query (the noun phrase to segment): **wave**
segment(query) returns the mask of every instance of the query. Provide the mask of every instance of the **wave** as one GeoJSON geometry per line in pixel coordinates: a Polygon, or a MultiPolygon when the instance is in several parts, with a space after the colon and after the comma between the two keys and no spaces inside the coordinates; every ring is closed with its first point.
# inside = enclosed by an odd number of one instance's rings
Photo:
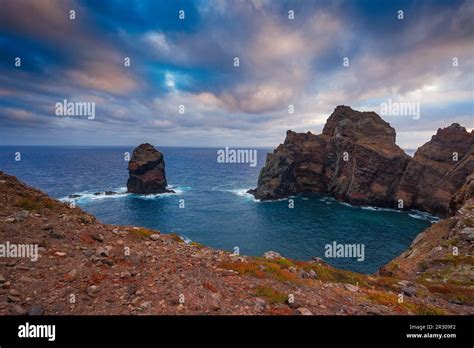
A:
{"type": "Polygon", "coordinates": [[[244,189],[228,189],[224,190],[220,189],[216,191],[218,191],[231,193],[241,197],[243,197],[247,200],[252,201],[258,203],[270,203],[275,202],[286,201],[290,198],[294,198],[294,196],[292,196],[284,198],[271,200],[261,200],[256,198],[251,194],[247,192],[249,190],[253,188],[246,188],[244,189]]]}
{"type": "Polygon", "coordinates": [[[360,208],[365,210],[378,211],[384,211],[400,213],[404,211],[402,210],[394,209],[390,208],[386,208],[370,206],[361,206],[360,208]]]}
{"type": "Polygon", "coordinates": [[[244,189],[234,189],[224,190],[220,190],[218,191],[224,192],[228,192],[234,194],[238,196],[243,197],[248,200],[251,200],[258,203],[262,202],[261,200],[257,199],[251,194],[246,192],[252,188],[246,188],[244,189]]]}
{"type": "Polygon", "coordinates": [[[178,235],[186,244],[188,244],[192,243],[192,240],[186,236],[182,235],[184,236],[178,235]]]}
{"type": "Polygon", "coordinates": [[[151,200],[160,199],[172,196],[176,196],[184,194],[187,191],[191,190],[192,188],[188,186],[179,186],[169,185],[168,188],[176,192],[163,193],[159,194],[142,195],[140,194],[128,193],[126,187],[121,187],[113,191],[93,192],[89,191],[85,191],[74,193],[68,196],[60,198],[59,201],[68,203],[85,204],[105,199],[120,199],[124,198],[129,197],[146,200],[151,200]]]}
{"type": "Polygon", "coordinates": [[[441,220],[441,219],[426,212],[424,212],[416,210],[410,210],[408,215],[413,218],[423,220],[428,221],[431,223],[435,223],[441,220]]]}
{"type": "Polygon", "coordinates": [[[398,213],[407,212],[410,217],[417,219],[428,221],[431,223],[435,223],[441,220],[437,217],[429,213],[416,210],[411,210],[407,211],[396,209],[390,208],[386,208],[371,206],[360,206],[352,205],[346,202],[339,201],[332,197],[323,197],[318,200],[327,204],[331,204],[332,202],[336,202],[343,205],[353,208],[359,208],[365,210],[380,212],[394,212],[398,213]]]}
{"type": "Polygon", "coordinates": [[[114,191],[95,192],[85,191],[77,192],[65,197],[59,199],[60,201],[65,202],[86,203],[106,199],[114,199],[123,198],[128,196],[131,194],[126,192],[128,188],[124,187],[121,187],[114,191]]]}

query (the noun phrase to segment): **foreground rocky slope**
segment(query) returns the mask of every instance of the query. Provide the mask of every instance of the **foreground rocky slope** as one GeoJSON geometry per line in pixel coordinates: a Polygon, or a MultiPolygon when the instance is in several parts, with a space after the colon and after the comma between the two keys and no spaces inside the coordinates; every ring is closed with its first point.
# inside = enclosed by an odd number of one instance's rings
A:
{"type": "Polygon", "coordinates": [[[464,185],[452,198],[450,206],[461,206],[452,216],[436,224],[419,234],[408,250],[385,266],[380,269],[380,274],[388,276],[394,276],[414,281],[424,285],[430,290],[441,293],[451,298],[453,302],[474,304],[474,203],[474,174],[467,178],[464,185]],[[464,291],[459,291],[459,286],[465,286],[464,291]]]}
{"type": "Polygon", "coordinates": [[[127,182],[127,191],[132,193],[143,194],[156,194],[174,191],[167,189],[167,183],[165,171],[165,164],[163,154],[154,148],[151,144],[146,143],[140,145],[136,148],[134,150],[128,166],[129,174],[129,178],[127,182]]]}
{"type": "Polygon", "coordinates": [[[374,112],[362,112],[356,111],[347,106],[338,106],[328,119],[321,135],[288,131],[285,141],[269,154],[259,176],[257,188],[249,191],[257,198],[264,200],[281,198],[304,192],[320,192],[329,194],[341,200],[358,205],[371,205],[402,209],[418,209],[442,216],[447,216],[450,198],[462,185],[467,176],[474,171],[474,133],[470,133],[456,123],[439,131],[430,141],[418,149],[413,159],[395,144],[395,130],[374,112]]]}
{"type": "MultiPolygon", "coordinates": [[[[304,262],[287,259],[271,252],[262,257],[234,256],[227,252],[204,247],[196,243],[185,244],[178,235],[167,235],[140,227],[107,225],[100,222],[77,207],[73,208],[19,182],[16,178],[0,172],[0,244],[39,244],[39,258],[35,263],[28,258],[0,257],[0,314],[228,314],[451,314],[474,314],[474,308],[468,298],[458,295],[472,293],[472,286],[464,284],[447,284],[433,276],[429,287],[415,279],[397,278],[396,272],[389,276],[377,275],[364,275],[332,268],[319,260],[304,262]],[[399,303],[399,293],[404,295],[404,301],[399,303]]],[[[465,265],[463,257],[458,263],[465,265]]]]}

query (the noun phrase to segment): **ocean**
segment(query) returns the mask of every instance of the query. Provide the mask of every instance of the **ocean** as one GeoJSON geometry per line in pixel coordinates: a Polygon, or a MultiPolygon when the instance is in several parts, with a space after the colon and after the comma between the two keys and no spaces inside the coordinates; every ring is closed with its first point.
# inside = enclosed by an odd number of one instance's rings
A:
{"type": "Polygon", "coordinates": [[[237,246],[241,254],[260,256],[266,251],[272,250],[294,259],[309,260],[313,257],[321,257],[330,264],[342,268],[365,273],[372,273],[405,250],[416,236],[436,219],[430,215],[415,211],[405,212],[369,207],[354,207],[320,194],[301,195],[293,197],[295,207],[290,209],[288,200],[259,202],[245,192],[256,185],[259,172],[270,149],[257,149],[257,164],[254,168],[248,164],[217,163],[217,148],[194,148],[158,147],[165,157],[167,182],[176,193],[170,194],[143,196],[125,193],[128,174],[124,153],[133,151],[133,147],[19,147],[1,146],[0,151],[0,170],[17,177],[29,185],[41,189],[53,197],[67,201],[70,194],[80,194],[80,198],[75,199],[76,204],[105,223],[121,225],[133,225],[156,229],[164,233],[177,233],[187,241],[193,241],[215,248],[234,251],[237,246]],[[363,244],[365,254],[362,262],[354,258],[325,258],[325,245],[335,243],[340,244],[363,244]],[[113,191],[119,193],[112,195],[93,195],[105,191],[113,191]],[[18,151],[21,155],[21,161],[15,161],[15,155],[18,151]]]}

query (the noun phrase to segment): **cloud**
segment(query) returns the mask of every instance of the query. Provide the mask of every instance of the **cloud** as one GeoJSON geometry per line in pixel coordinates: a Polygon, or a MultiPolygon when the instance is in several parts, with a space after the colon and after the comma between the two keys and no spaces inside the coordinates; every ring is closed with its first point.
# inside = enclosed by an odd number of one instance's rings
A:
{"type": "Polygon", "coordinates": [[[417,122],[402,117],[387,120],[397,129],[404,146],[415,147],[425,138],[409,135],[434,133],[439,128],[456,121],[469,128],[473,127],[473,87],[474,83],[473,30],[474,3],[470,1],[415,3],[406,10],[406,20],[396,20],[394,6],[369,6],[362,1],[324,3],[309,1],[195,1],[184,4],[147,1],[127,4],[120,1],[102,2],[0,0],[0,96],[0,124],[8,126],[9,132],[0,130],[3,141],[15,141],[11,134],[28,126],[26,136],[46,142],[50,140],[43,130],[62,132],[71,137],[56,135],[58,140],[81,142],[92,141],[133,143],[155,137],[167,145],[221,145],[232,144],[274,146],[283,140],[286,129],[319,132],[336,105],[345,104],[357,108],[377,111],[381,102],[391,99],[421,102],[422,117],[417,122]],[[53,117],[52,106],[62,99],[95,101],[97,118],[93,121],[53,117]],[[20,53],[24,64],[20,69],[12,69],[12,59],[20,53]],[[186,8],[186,21],[177,20],[178,6],[186,8]],[[76,21],[69,20],[69,9],[76,9],[76,21]],[[123,66],[123,57],[130,57],[132,65],[128,68],[123,66]],[[350,67],[342,67],[342,57],[349,57],[350,67]],[[288,19],[288,9],[295,9],[295,20],[288,19]],[[240,58],[240,67],[233,67],[234,56],[240,58]],[[288,114],[288,104],[294,105],[295,114],[288,114]],[[452,67],[453,56],[458,58],[459,66],[452,67]],[[186,106],[184,115],[177,112],[180,105],[186,106]]]}

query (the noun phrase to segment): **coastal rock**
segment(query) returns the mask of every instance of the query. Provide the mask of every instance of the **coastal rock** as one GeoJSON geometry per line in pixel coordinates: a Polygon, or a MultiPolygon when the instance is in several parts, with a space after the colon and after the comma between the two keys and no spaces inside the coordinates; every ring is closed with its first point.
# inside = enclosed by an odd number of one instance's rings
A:
{"type": "Polygon", "coordinates": [[[267,156],[266,163],[259,176],[257,189],[248,191],[261,200],[276,199],[304,192],[321,192],[330,194],[339,199],[354,204],[374,205],[390,207],[393,205],[393,197],[404,170],[410,159],[395,143],[395,130],[374,112],[362,112],[356,111],[347,106],[338,106],[328,119],[321,135],[315,135],[311,133],[296,133],[288,130],[285,142],[267,156]]]}
{"type": "Polygon", "coordinates": [[[464,205],[466,201],[474,196],[474,173],[467,177],[465,183],[453,196],[450,201],[449,206],[449,215],[454,216],[459,209],[464,205]]]}
{"type": "Polygon", "coordinates": [[[279,259],[283,258],[282,255],[277,252],[272,251],[268,251],[264,253],[263,256],[266,259],[271,259],[269,260],[275,259],[279,259]]]}
{"type": "Polygon", "coordinates": [[[443,217],[447,215],[451,198],[461,187],[469,175],[474,172],[474,133],[468,131],[456,123],[442,129],[438,129],[437,133],[426,143],[417,150],[413,158],[407,166],[402,178],[396,195],[397,199],[403,199],[404,208],[426,211],[443,217]]]}
{"type": "Polygon", "coordinates": [[[465,128],[456,123],[437,132],[430,141],[419,148],[412,160],[395,142],[396,134],[394,129],[374,112],[362,112],[356,111],[347,106],[338,106],[328,119],[321,134],[287,132],[285,141],[267,156],[266,162],[259,175],[257,188],[247,191],[259,199],[266,200],[283,198],[300,193],[322,192],[354,205],[369,205],[392,208],[415,209],[426,211],[441,216],[446,216],[451,197],[462,185],[468,175],[474,172],[474,132],[468,133],[465,128]]]}
{"type": "Polygon", "coordinates": [[[170,192],[174,192],[174,191],[167,189],[167,184],[165,172],[165,163],[163,154],[154,148],[151,144],[146,143],[140,145],[134,149],[131,159],[128,166],[129,174],[129,178],[127,182],[127,191],[131,193],[144,194],[154,194],[170,192]]]}
{"type": "MultiPolygon", "coordinates": [[[[443,220],[433,225],[418,235],[406,251],[386,265],[380,267],[379,274],[399,278],[405,281],[419,279],[438,279],[444,283],[455,284],[453,283],[468,284],[472,283],[472,259],[472,236],[474,229],[472,225],[474,218],[474,194],[472,176],[469,176],[463,186],[453,197],[464,197],[457,203],[463,204],[452,217],[443,220]]],[[[470,293],[472,298],[474,294],[471,290],[464,290],[470,293]]],[[[400,283],[404,286],[411,284],[400,283]]]]}

